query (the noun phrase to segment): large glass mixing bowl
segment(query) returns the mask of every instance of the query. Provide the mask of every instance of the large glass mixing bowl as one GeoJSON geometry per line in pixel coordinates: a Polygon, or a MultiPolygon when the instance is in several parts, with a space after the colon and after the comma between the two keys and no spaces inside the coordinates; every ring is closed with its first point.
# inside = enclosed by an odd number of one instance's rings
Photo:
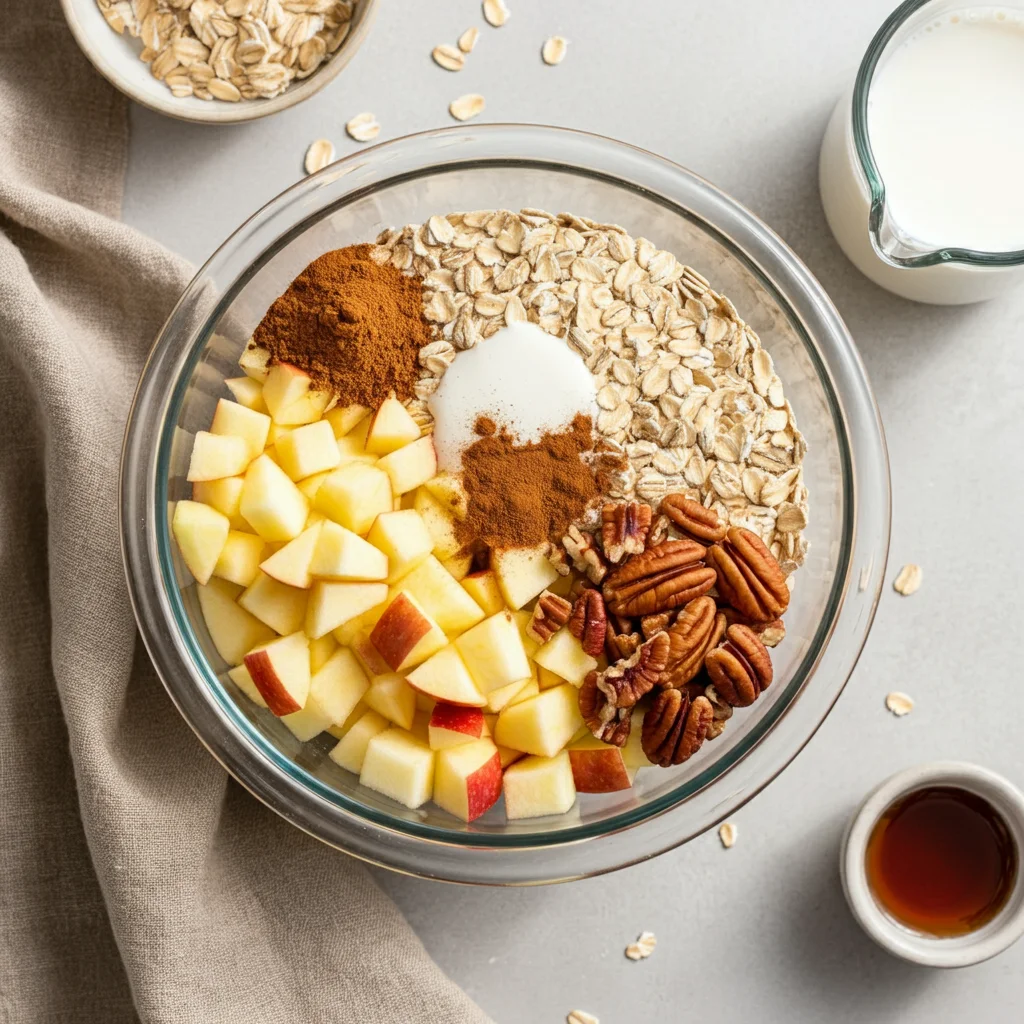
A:
{"type": "Polygon", "coordinates": [[[673,848],[709,828],[759,791],[789,763],[820,725],[850,676],[870,627],[884,575],[890,524],[888,464],[879,416],[857,351],[839,316],[812,275],[776,235],[737,203],[682,167],[635,148],[597,136],[538,126],[495,125],[434,131],[397,140],[356,154],[295,185],[258,212],[223,245],[191,283],[164,326],[143,374],[124,440],[121,505],[123,544],[130,589],[143,638],[170,696],[207,748],[242,785],[295,825],[344,851],[388,867],[429,877],[475,883],[520,884],[569,879],[619,868],[673,848]],[[506,822],[500,804],[468,826],[431,805],[409,811],[365,788],[328,758],[330,736],[301,745],[277,719],[239,696],[207,634],[192,583],[169,536],[167,502],[189,496],[186,472],[194,431],[205,429],[246,342],[270,303],[309,262],[330,248],[373,239],[383,227],[424,221],[433,213],[498,207],[565,210],[619,225],[672,251],[729,297],[768,347],[809,444],[805,472],[811,507],[808,561],[798,572],[784,642],[774,650],[775,683],[754,706],[736,712],[724,733],[681,767],[641,771],[630,791],[582,797],[565,816],[506,822]]]}

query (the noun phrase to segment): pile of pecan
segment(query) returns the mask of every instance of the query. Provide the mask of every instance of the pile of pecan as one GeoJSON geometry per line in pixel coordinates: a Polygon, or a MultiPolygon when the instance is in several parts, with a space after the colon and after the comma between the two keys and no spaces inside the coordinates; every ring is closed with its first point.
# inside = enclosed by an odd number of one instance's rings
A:
{"type": "Polygon", "coordinates": [[[752,531],[725,526],[714,511],[681,494],[668,494],[661,502],[657,519],[651,506],[633,501],[603,506],[600,527],[592,534],[573,526],[562,543],[568,556],[585,578],[576,585],[574,603],[551,608],[550,626],[565,624],[590,656],[607,658],[607,667],[590,672],[579,691],[580,712],[594,736],[619,747],[628,742],[635,705],[653,691],[655,696],[643,716],[641,745],[649,761],[663,767],[683,763],[707,740],[719,736],[734,708],[751,705],[773,680],[769,650],[786,635],[781,618],[791,599],[786,577],[775,558],[752,531]]]}

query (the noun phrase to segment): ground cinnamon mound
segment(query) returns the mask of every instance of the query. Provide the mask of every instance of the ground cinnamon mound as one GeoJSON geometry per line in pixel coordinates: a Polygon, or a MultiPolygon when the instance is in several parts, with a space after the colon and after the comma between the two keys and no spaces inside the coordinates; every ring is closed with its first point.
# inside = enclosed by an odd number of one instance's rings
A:
{"type": "Polygon", "coordinates": [[[458,525],[458,538],[468,547],[483,545],[494,548],[535,546],[548,540],[559,541],[573,521],[581,517],[588,504],[600,494],[591,470],[581,457],[595,447],[591,418],[578,413],[568,430],[546,434],[536,443],[517,444],[512,433],[482,416],[476,431],[483,435],[465,450],[462,457],[463,483],[469,498],[467,515],[458,525]]]}
{"type": "Polygon", "coordinates": [[[370,245],[354,245],[325,253],[306,268],[271,306],[253,335],[253,343],[270,351],[272,361],[291,363],[310,374],[316,387],[335,392],[341,405],[357,403],[376,409],[393,390],[401,401],[413,398],[413,386],[419,376],[418,350],[432,340],[432,329],[423,316],[423,294],[420,279],[406,276],[389,264],[379,265],[370,258],[370,245]]]}

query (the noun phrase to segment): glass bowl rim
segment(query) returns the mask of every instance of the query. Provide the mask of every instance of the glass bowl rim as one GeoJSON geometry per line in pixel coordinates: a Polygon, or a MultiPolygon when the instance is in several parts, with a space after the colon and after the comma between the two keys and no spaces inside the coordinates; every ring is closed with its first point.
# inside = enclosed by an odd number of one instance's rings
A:
{"type": "MultiPolygon", "coordinates": [[[[279,780],[295,782],[307,799],[341,813],[349,824],[371,825],[383,832],[457,850],[520,851],[550,850],[624,832],[677,808],[721,779],[760,745],[807,687],[835,629],[849,585],[855,525],[853,518],[856,485],[847,420],[827,364],[799,313],[764,269],[714,223],[665,196],[614,173],[542,156],[513,158],[475,154],[456,160],[419,161],[403,174],[377,176],[363,188],[349,190],[305,213],[251,259],[204,318],[184,359],[159,423],[160,438],[155,468],[154,503],[147,508],[154,519],[162,606],[172,616],[162,624],[177,630],[176,643],[191,681],[200,683],[218,706],[221,717],[279,780]],[[642,804],[590,824],[537,833],[482,833],[398,819],[344,795],[285,756],[248,721],[203,655],[178,591],[171,560],[166,504],[170,442],[193,371],[218,320],[240,288],[267,259],[310,225],[365,194],[399,182],[488,165],[552,168],[601,179],[657,202],[675,215],[694,221],[729,250],[773,297],[799,334],[824,390],[838,439],[843,469],[844,536],[827,608],[805,655],[781,697],[735,748],[706,766],[697,776],[642,804]]],[[[175,315],[200,288],[207,272],[230,255],[250,227],[287,213],[293,203],[348,166],[380,162],[389,154],[434,140],[499,140],[503,134],[525,133],[572,148],[582,140],[608,158],[611,151],[650,163],[710,193],[800,269],[829,309],[855,367],[864,375],[852,342],[824,294],[784,243],[743,207],[691,172],[660,157],[613,140],[568,130],[528,125],[485,125],[450,128],[408,136],[364,150],[294,185],[266,205],[229,237],[192,281],[161,331],[140,384],[140,395],[157,350],[171,341],[175,315]]],[[[125,497],[133,486],[128,473],[122,479],[122,527],[129,584],[141,627],[144,621],[133,581],[133,555],[125,497]]],[[[218,752],[179,702],[166,670],[159,673],[173,699],[199,737],[237,779],[240,774],[218,752]]],[[[792,759],[824,718],[824,714],[785,761],[733,806],[750,798],[792,759]]],[[[133,407],[125,442],[125,462],[138,409],[133,407]]],[[[831,707],[853,669],[852,663],[828,702],[831,707]]],[[[313,826],[296,823],[336,846],[313,826]]],[[[883,460],[884,438],[874,409],[883,460]]],[[[677,839],[682,843],[710,825],[677,839]]],[[[256,794],[281,810],[263,791],[256,794]]],[[[153,654],[148,628],[142,634],[153,654]]]]}
{"type": "MultiPolygon", "coordinates": [[[[852,129],[854,148],[870,193],[869,234],[873,248],[880,259],[893,266],[904,268],[921,268],[952,262],[981,267],[1012,267],[1024,264],[1024,249],[996,252],[960,247],[939,245],[917,255],[900,255],[887,249],[882,239],[887,213],[886,187],[872,148],[868,126],[868,106],[870,90],[879,64],[890,43],[908,21],[922,9],[937,0],[906,0],[886,19],[875,34],[859,66],[852,94],[852,129]]],[[[970,5],[964,0],[965,10],[970,5]]]]}

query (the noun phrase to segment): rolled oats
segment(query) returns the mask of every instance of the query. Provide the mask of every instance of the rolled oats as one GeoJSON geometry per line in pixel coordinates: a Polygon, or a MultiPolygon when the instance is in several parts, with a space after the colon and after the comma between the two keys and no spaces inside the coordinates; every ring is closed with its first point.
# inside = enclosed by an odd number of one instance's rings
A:
{"type": "Polygon", "coordinates": [[[464,67],[465,53],[460,47],[442,43],[434,48],[431,55],[434,61],[441,67],[449,71],[460,71],[464,67]]]}
{"type": "Polygon", "coordinates": [[[915,564],[906,564],[901,569],[894,581],[894,589],[903,596],[909,596],[916,592],[921,585],[923,573],[921,567],[915,564]]]}
{"type": "Polygon", "coordinates": [[[897,691],[893,691],[888,694],[885,701],[886,707],[895,717],[902,717],[910,713],[914,707],[914,701],[907,694],[897,691]]]}
{"type": "Polygon", "coordinates": [[[504,0],[483,0],[482,8],[485,19],[492,27],[500,27],[505,24],[510,14],[504,0]]]}
{"type": "Polygon", "coordinates": [[[450,115],[458,121],[465,121],[477,116],[485,109],[485,101],[483,96],[479,94],[465,94],[452,101],[449,107],[450,115]]]}
{"type": "Polygon", "coordinates": [[[562,62],[566,54],[567,48],[567,41],[564,37],[558,36],[553,36],[546,40],[542,48],[542,58],[544,62],[549,65],[556,65],[562,62]]]}
{"type": "Polygon", "coordinates": [[[652,932],[644,931],[640,935],[636,941],[627,946],[624,952],[627,958],[634,961],[645,959],[653,953],[657,944],[656,936],[652,932]]]}
{"type": "Polygon", "coordinates": [[[730,822],[724,822],[719,829],[719,835],[722,846],[727,849],[731,848],[735,843],[737,836],[737,830],[735,825],[730,822]]]}
{"type": "Polygon", "coordinates": [[[310,145],[306,153],[304,166],[307,174],[313,174],[332,163],[335,157],[335,150],[333,145],[328,139],[318,139],[310,145]]]}
{"type": "MultiPolygon", "coordinates": [[[[726,297],[717,294],[703,276],[645,238],[632,238],[621,226],[597,223],[569,213],[552,214],[541,210],[485,210],[436,218],[381,235],[375,257],[424,276],[426,315],[437,324],[447,348],[431,349],[420,359],[425,376],[438,379],[458,350],[468,349],[510,323],[526,320],[565,340],[594,374],[598,398],[596,430],[626,455],[626,465],[608,476],[611,496],[657,503],[666,493],[683,492],[718,512],[728,523],[755,531],[790,574],[805,559],[808,505],[802,467],[806,446],[769,355],[726,297]]],[[[478,97],[463,97],[468,112],[478,97]]]]}
{"type": "Polygon", "coordinates": [[[474,48],[479,37],[479,29],[474,26],[464,31],[459,37],[457,45],[462,52],[466,54],[470,53],[474,48]]]}
{"type": "Polygon", "coordinates": [[[373,113],[365,112],[357,115],[346,123],[346,133],[354,140],[358,142],[366,142],[371,141],[379,135],[381,127],[373,113]]]}

